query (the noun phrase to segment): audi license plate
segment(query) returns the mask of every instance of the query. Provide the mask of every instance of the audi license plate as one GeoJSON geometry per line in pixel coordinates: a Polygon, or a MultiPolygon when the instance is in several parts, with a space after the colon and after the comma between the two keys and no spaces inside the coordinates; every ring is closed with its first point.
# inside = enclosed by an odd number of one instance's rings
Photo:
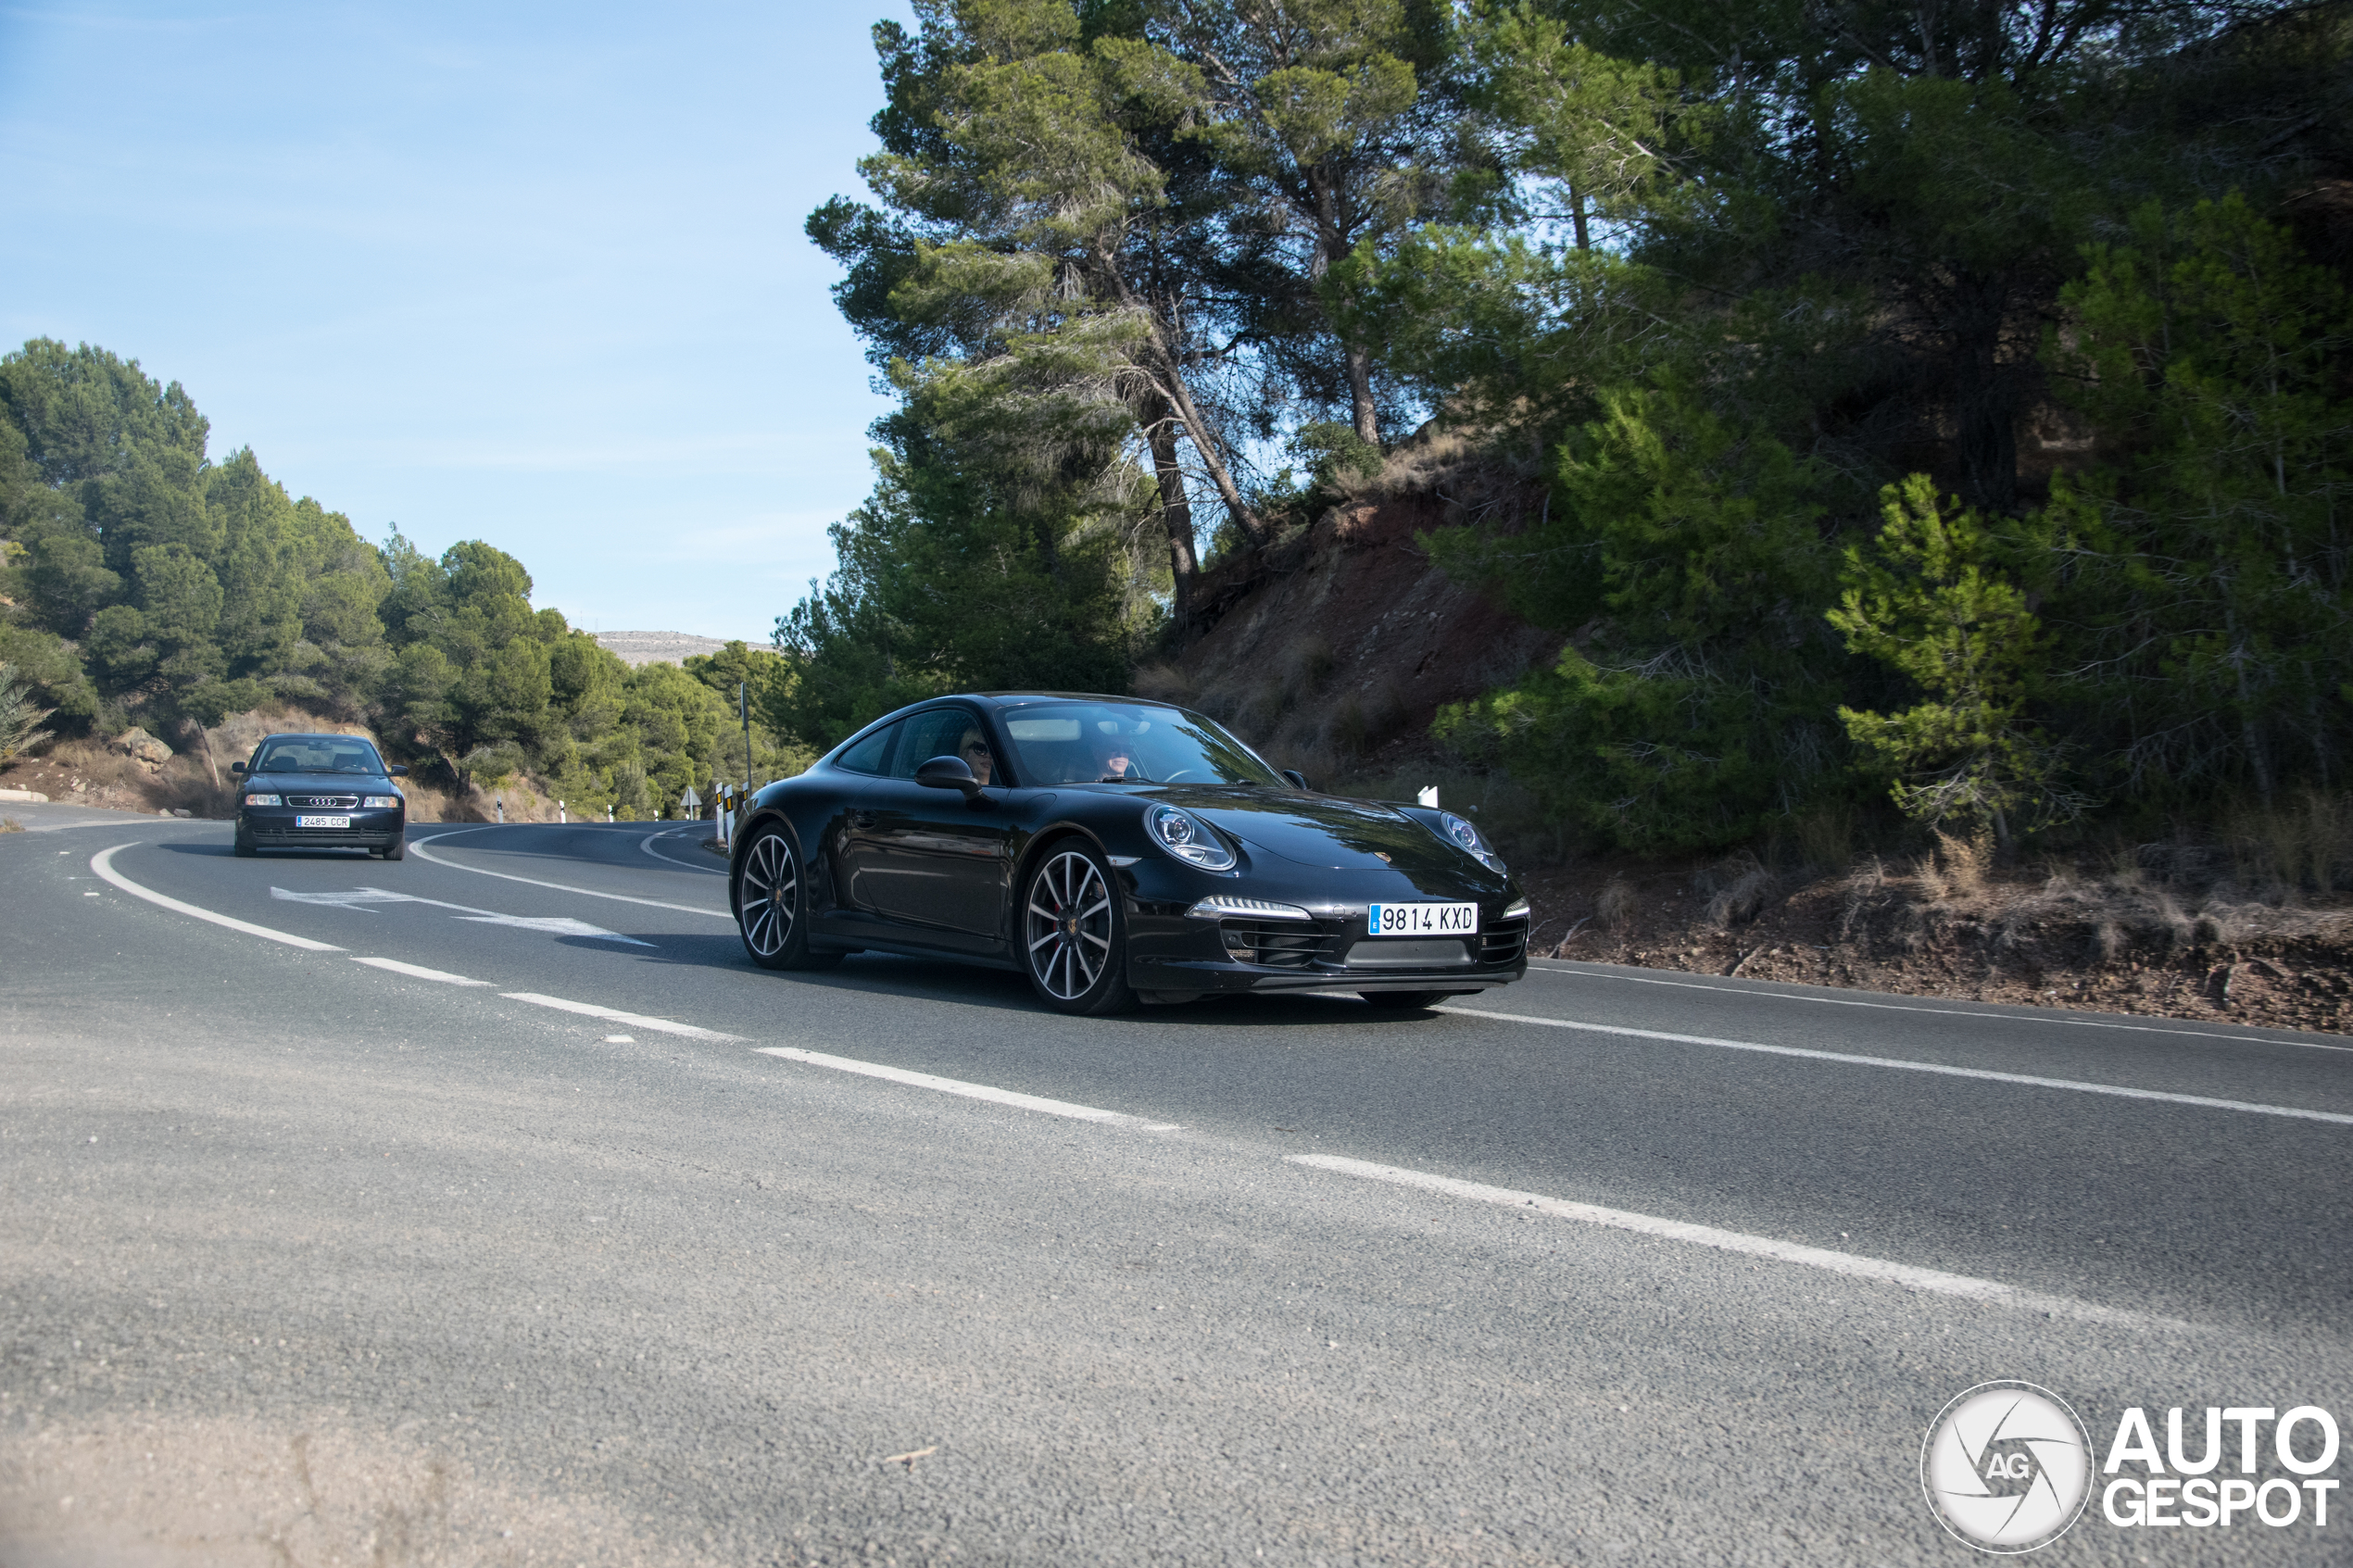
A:
{"type": "Polygon", "coordinates": [[[339,829],[348,829],[351,824],[351,818],[347,816],[302,815],[296,818],[297,828],[339,829]]]}
{"type": "Polygon", "coordinates": [[[1368,910],[1368,935],[1376,937],[1391,936],[1467,935],[1478,933],[1478,910],[1477,903],[1428,903],[1385,904],[1372,904],[1368,910]]]}

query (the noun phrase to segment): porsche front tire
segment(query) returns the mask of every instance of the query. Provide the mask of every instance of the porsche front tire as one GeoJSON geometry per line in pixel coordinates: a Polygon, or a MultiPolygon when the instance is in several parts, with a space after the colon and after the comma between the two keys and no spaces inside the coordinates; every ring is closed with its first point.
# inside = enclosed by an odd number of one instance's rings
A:
{"type": "Polygon", "coordinates": [[[1092,849],[1074,839],[1052,845],[1026,879],[1017,929],[1022,935],[1025,971],[1040,999],[1056,1011],[1096,1017],[1120,1010],[1134,1003],[1135,994],[1126,982],[1126,931],[1121,897],[1108,866],[1092,849]]]}
{"type": "Polygon", "coordinates": [[[755,965],[771,970],[812,970],[830,967],[839,961],[840,953],[811,951],[808,940],[808,892],[802,866],[786,834],[773,826],[760,830],[749,844],[734,876],[730,894],[744,947],[755,965]]]}

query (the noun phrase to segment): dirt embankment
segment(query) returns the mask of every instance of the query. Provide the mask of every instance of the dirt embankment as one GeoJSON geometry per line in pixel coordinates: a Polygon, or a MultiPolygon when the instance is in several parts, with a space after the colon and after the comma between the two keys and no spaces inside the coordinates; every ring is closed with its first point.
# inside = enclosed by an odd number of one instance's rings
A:
{"type": "Polygon", "coordinates": [[[1317,783],[1352,781],[1431,755],[1427,733],[1439,709],[1510,681],[1557,654],[1564,638],[1533,626],[1432,569],[1416,533],[1538,505],[1541,492],[1526,477],[1475,458],[1459,439],[1423,433],[1315,522],[1261,548],[1223,560],[1204,573],[1195,598],[1202,631],[1176,660],[1139,671],[1139,690],[1191,705],[1232,723],[1282,766],[1297,768],[1317,783]]]}
{"type": "Polygon", "coordinates": [[[1992,871],[1978,852],[1949,839],[1936,850],[1896,865],[1875,856],[1836,875],[1777,873],[1746,855],[1702,866],[1633,862],[1541,867],[1523,872],[1537,922],[1532,950],[1552,956],[1680,971],[1997,1003],[2215,1020],[2278,1028],[2341,1033],[2353,1023],[2353,900],[2298,896],[2277,884],[2254,889],[2216,874],[2196,851],[2095,871],[2060,864],[1992,871]]]}
{"type": "Polygon", "coordinates": [[[1415,533],[1471,520],[1507,526],[1542,500],[1541,483],[1424,432],[1315,524],[1205,572],[1198,597],[1205,628],[1176,659],[1139,672],[1140,692],[1190,704],[1233,724],[1273,759],[1331,791],[1402,800],[1440,783],[1446,804],[1471,812],[1511,856],[1534,907],[1534,952],[1565,958],[1971,1000],[2163,1015],[2338,1033],[2353,1026],[2353,898],[2326,892],[2353,843],[2353,808],[2314,801],[2305,847],[2278,855],[2180,844],[2131,846],[2076,860],[1997,867],[1982,852],[1949,839],[1897,859],[1875,855],[1837,870],[1775,868],[1746,853],[1720,860],[1579,857],[1508,782],[1469,774],[1428,738],[1438,708],[1479,694],[1557,656],[1564,638],[1531,626],[1430,567],[1415,533]],[[2323,867],[2317,878],[2294,872],[2298,858],[2323,867]]]}
{"type": "MultiPolygon", "coordinates": [[[[36,791],[59,803],[225,821],[235,814],[235,782],[229,766],[249,758],[259,740],[271,733],[293,731],[353,734],[377,740],[368,729],[292,707],[232,715],[217,727],[202,730],[192,721],[172,729],[169,740],[136,727],[114,737],[57,742],[38,756],[15,759],[0,771],[0,787],[36,791]]],[[[519,776],[492,788],[463,784],[447,790],[411,779],[400,780],[411,822],[472,822],[496,821],[502,802],[506,822],[552,822],[558,819],[557,804],[535,780],[519,776]]]]}

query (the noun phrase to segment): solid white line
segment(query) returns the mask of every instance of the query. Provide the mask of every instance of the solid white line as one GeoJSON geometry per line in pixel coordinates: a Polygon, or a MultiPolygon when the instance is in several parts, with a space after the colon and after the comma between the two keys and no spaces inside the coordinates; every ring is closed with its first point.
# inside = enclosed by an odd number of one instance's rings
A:
{"type": "Polygon", "coordinates": [[[879,1064],[790,1047],[755,1047],[761,1053],[799,1062],[1061,1117],[1145,1131],[1164,1132],[1179,1130],[1179,1124],[1157,1123],[1135,1116],[879,1064]]]}
{"type": "Polygon", "coordinates": [[[464,986],[488,986],[491,983],[382,957],[363,957],[354,955],[352,960],[369,966],[415,978],[464,986]]]}
{"type": "Polygon", "coordinates": [[[2353,1045],[2337,1045],[2315,1040],[2115,1022],[2111,1020],[2069,1016],[2041,1010],[2007,1012],[1868,1000],[1858,998],[1708,983],[1703,980],[1679,980],[1610,972],[1595,968],[1554,968],[1531,962],[1529,972],[1582,978],[1605,980],[1827,1005],[1934,1014],[1971,1019],[2039,1023],[2143,1033],[2164,1036],[2210,1039],[2353,1052],[2353,1045]]]}
{"type": "Polygon", "coordinates": [[[684,869],[700,872],[727,874],[721,867],[706,862],[699,864],[689,863],[666,855],[652,847],[653,842],[659,838],[676,835],[676,830],[664,830],[641,840],[639,847],[650,857],[684,869]]]}
{"type": "Polygon", "coordinates": [[[94,872],[116,887],[162,908],[248,935],[258,936],[305,950],[318,952],[344,951],[342,947],[233,918],[157,893],[134,883],[112,868],[111,858],[122,849],[135,847],[135,842],[115,846],[94,855],[89,862],[94,872]]]}
{"type": "Polygon", "coordinates": [[[2314,1121],[2353,1126],[2351,1114],[2028,1075],[1926,1062],[1849,1054],[1457,1007],[1444,1007],[1439,1011],[1542,1026],[1795,1058],[1902,1070],[1949,1076],[2314,1121]]]}
{"type": "Polygon", "coordinates": [[[708,916],[735,922],[731,913],[658,900],[598,891],[469,866],[434,855],[424,845],[461,834],[481,831],[484,828],[467,828],[409,842],[410,850],[428,861],[449,868],[555,890],[708,916]]]}
{"type": "Polygon", "coordinates": [[[1824,1270],[1912,1289],[2038,1311],[2082,1320],[2153,1326],[2186,1326],[2166,1320],[2023,1290],[1995,1282],[1666,1219],[1329,1155],[1308,1154],[1285,1157],[1289,1162],[1449,1196],[1824,1270]]]}
{"type": "Polygon", "coordinates": [[[517,992],[499,994],[505,998],[660,1032],[717,1042],[735,1042],[743,1037],[674,1022],[535,993],[517,992]]]}

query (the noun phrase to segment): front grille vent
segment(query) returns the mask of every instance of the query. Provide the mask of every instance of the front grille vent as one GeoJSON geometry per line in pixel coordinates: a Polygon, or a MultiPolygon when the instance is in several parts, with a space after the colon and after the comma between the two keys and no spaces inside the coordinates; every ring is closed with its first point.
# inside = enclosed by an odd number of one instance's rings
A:
{"type": "Polygon", "coordinates": [[[1499,922],[1483,930],[1480,935],[1479,962],[1483,965],[1506,964],[1516,960],[1524,948],[1529,933],[1529,922],[1525,916],[1511,921],[1499,922]]]}
{"type": "Polygon", "coordinates": [[[1221,922],[1221,935],[1229,956],[1239,961],[1270,967],[1295,969],[1307,967],[1318,957],[1327,938],[1317,927],[1300,922],[1227,921],[1221,922]]]}
{"type": "Polygon", "coordinates": [[[359,806],[360,797],[354,795],[322,795],[288,797],[288,805],[322,809],[355,809],[359,806]]]}

